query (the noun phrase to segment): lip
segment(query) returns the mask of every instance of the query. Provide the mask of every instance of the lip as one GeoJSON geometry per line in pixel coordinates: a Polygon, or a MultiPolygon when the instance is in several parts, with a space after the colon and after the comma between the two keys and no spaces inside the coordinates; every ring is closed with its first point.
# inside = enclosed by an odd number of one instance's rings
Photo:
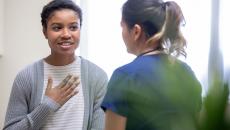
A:
{"type": "Polygon", "coordinates": [[[62,41],[57,43],[60,45],[70,45],[75,44],[71,41],[62,41]]]}
{"type": "Polygon", "coordinates": [[[63,42],[58,42],[58,45],[63,49],[67,49],[71,48],[74,43],[69,41],[61,41],[63,42]]]}

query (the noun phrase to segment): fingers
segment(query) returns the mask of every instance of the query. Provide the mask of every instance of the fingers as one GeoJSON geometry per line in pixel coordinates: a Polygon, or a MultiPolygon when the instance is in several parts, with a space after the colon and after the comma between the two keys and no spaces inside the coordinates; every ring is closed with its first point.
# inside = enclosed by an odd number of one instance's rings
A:
{"type": "Polygon", "coordinates": [[[80,81],[81,80],[77,77],[74,77],[70,80],[69,81],[66,85],[67,86],[65,86],[61,88],[62,90],[62,96],[63,104],[69,100],[71,98],[76,95],[76,94],[80,91],[75,88],[79,85],[80,81]]]}
{"type": "Polygon", "coordinates": [[[60,104],[61,106],[64,105],[67,101],[78,93],[77,91],[74,91],[68,95],[64,96],[62,99],[62,100],[60,104]]]}
{"type": "Polygon", "coordinates": [[[76,80],[75,78],[75,80],[71,87],[77,86],[76,87],[80,84],[80,80],[78,76],[76,80]]]}
{"type": "Polygon", "coordinates": [[[63,87],[67,84],[70,79],[71,79],[72,75],[68,74],[65,78],[63,81],[62,79],[62,81],[59,85],[59,87],[63,87]]]}
{"type": "Polygon", "coordinates": [[[64,87],[63,85],[62,89],[65,91],[69,89],[71,87],[76,88],[80,82],[80,80],[78,76],[72,76],[68,81],[64,87]]]}
{"type": "Polygon", "coordinates": [[[48,79],[47,88],[45,89],[51,89],[53,84],[53,80],[51,76],[49,76],[48,79]]]}
{"type": "Polygon", "coordinates": [[[69,80],[65,87],[61,88],[63,92],[64,96],[67,96],[72,94],[72,92],[77,92],[79,91],[75,88],[79,85],[80,81],[79,77],[73,77],[73,78],[69,80]]]}
{"type": "Polygon", "coordinates": [[[52,87],[53,81],[51,77],[48,78],[47,89],[45,93],[48,96],[58,103],[62,106],[64,104],[72,97],[78,93],[78,89],[77,91],[76,87],[79,86],[80,82],[80,78],[77,76],[71,75],[67,75],[63,81],[61,81],[61,83],[56,87],[52,87]]]}
{"type": "Polygon", "coordinates": [[[70,87],[64,94],[63,96],[63,100],[65,100],[65,103],[67,101],[72,97],[78,93],[77,89],[76,91],[75,88],[70,87]]]}

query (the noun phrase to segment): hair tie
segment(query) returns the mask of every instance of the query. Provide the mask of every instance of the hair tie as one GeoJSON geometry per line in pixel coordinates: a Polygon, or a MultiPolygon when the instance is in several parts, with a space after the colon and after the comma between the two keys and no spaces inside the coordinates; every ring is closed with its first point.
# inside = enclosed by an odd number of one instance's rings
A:
{"type": "Polygon", "coordinates": [[[163,9],[166,9],[166,6],[168,6],[170,2],[166,1],[168,2],[163,2],[161,5],[163,9]]]}

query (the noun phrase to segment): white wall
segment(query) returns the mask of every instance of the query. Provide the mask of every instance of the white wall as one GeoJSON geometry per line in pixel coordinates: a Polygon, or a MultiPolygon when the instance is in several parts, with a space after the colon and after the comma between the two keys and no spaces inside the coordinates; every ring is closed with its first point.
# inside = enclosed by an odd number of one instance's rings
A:
{"type": "Polygon", "coordinates": [[[4,24],[3,20],[4,12],[4,0],[0,0],[0,58],[3,53],[3,30],[4,24]]]}
{"type": "MultiPolygon", "coordinates": [[[[136,56],[132,55],[133,54],[128,54],[124,43],[122,39],[122,32],[120,24],[121,18],[121,10],[122,4],[127,0],[113,0],[115,1],[107,0],[88,0],[87,7],[87,15],[88,19],[87,36],[86,38],[88,42],[87,50],[88,49],[87,55],[89,60],[95,63],[104,69],[107,73],[110,78],[111,76],[113,71],[118,67],[128,63],[132,61],[136,56]]],[[[83,25],[84,29],[85,25],[83,25]]]]}
{"type": "Polygon", "coordinates": [[[1,103],[0,108],[0,130],[2,127],[4,117],[6,100],[6,96],[2,94],[4,94],[5,91],[6,93],[5,88],[3,82],[4,81],[3,77],[2,68],[2,60],[3,48],[4,38],[3,40],[4,36],[3,37],[4,33],[4,10],[5,12],[4,7],[4,0],[0,0],[0,82],[2,91],[0,91],[0,93],[2,96],[0,98],[0,105],[1,103]]]}
{"type": "Polygon", "coordinates": [[[10,94],[10,92],[14,77],[15,77],[18,71],[28,64],[45,56],[49,54],[49,48],[47,43],[42,33],[40,19],[40,13],[44,4],[46,4],[48,0],[0,0],[0,47],[3,46],[4,48],[4,54],[0,58],[0,89],[1,87],[0,96],[0,129],[2,129],[4,121],[6,108],[8,103],[8,99],[10,94]]]}

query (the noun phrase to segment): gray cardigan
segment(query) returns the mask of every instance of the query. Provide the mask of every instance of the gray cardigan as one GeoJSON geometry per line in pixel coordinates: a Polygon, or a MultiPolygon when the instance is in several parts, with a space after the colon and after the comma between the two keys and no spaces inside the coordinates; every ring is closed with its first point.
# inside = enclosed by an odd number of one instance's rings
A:
{"type": "MultiPolygon", "coordinates": [[[[50,113],[55,112],[60,106],[48,97],[44,97],[44,101],[42,104],[41,102],[44,80],[43,62],[44,61],[40,60],[27,67],[17,74],[13,84],[10,97],[3,130],[36,130],[40,129],[43,124],[50,113]]],[[[85,106],[84,107],[85,111],[84,113],[83,130],[102,130],[104,126],[104,113],[100,106],[104,96],[106,92],[106,88],[108,81],[106,73],[100,68],[94,64],[87,60],[81,57],[81,81],[83,90],[84,102],[85,106]]]]}

